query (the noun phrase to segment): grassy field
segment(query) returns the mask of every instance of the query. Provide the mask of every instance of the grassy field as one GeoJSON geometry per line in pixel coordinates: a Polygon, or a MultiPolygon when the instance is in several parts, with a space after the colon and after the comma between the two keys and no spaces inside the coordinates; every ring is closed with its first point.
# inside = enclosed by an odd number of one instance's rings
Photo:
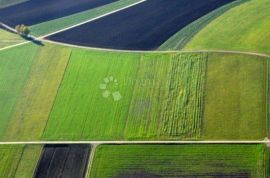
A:
{"type": "Polygon", "coordinates": [[[233,55],[209,54],[207,73],[205,108],[204,114],[203,133],[205,139],[262,139],[267,136],[266,126],[267,104],[267,59],[252,56],[242,55],[233,55]]]}
{"type": "Polygon", "coordinates": [[[197,176],[202,177],[213,177],[217,176],[238,177],[258,177],[262,178],[266,177],[265,172],[265,145],[230,145],[222,144],[220,145],[103,145],[98,147],[94,159],[91,171],[90,178],[103,177],[186,177],[193,177],[197,176]]]}
{"type": "Polygon", "coordinates": [[[108,4],[101,7],[99,7],[78,13],[68,16],[53,20],[34,25],[30,27],[32,33],[36,36],[40,36],[48,34],[68,27],[74,25],[75,25],[88,20],[102,15],[121,8],[137,2],[140,0],[120,0],[113,3],[108,4]]]}
{"type": "Polygon", "coordinates": [[[21,37],[16,34],[12,33],[9,32],[0,28],[0,48],[1,48],[15,44],[19,43],[24,41],[21,37]]]}
{"type": "Polygon", "coordinates": [[[252,51],[269,53],[270,49],[270,36],[269,34],[270,22],[268,18],[270,14],[270,5],[269,0],[252,0],[245,3],[226,12],[226,13],[215,20],[208,25],[202,30],[186,45],[185,49],[189,50],[204,49],[212,49],[233,50],[252,51]]]}
{"type": "Polygon", "coordinates": [[[30,145],[26,146],[18,145],[1,145],[0,148],[0,177],[3,178],[26,178],[33,177],[36,165],[37,165],[39,158],[41,150],[41,146],[37,145],[36,146],[30,145]]]}
{"type": "Polygon", "coordinates": [[[133,84],[123,82],[127,78],[135,78],[136,72],[140,57],[139,55],[114,53],[91,52],[87,51],[73,50],[63,81],[58,94],[43,137],[45,139],[102,139],[120,139],[123,137],[122,133],[125,126],[125,122],[127,115],[130,99],[132,95],[133,84]],[[113,92],[120,92],[122,97],[118,102],[113,97],[113,92]]]}
{"type": "Polygon", "coordinates": [[[222,15],[229,10],[245,2],[247,2],[247,0],[240,0],[233,2],[223,6],[217,9],[202,17],[188,25],[178,32],[168,39],[165,43],[160,46],[158,50],[180,50],[199,32],[210,23],[215,19],[222,15]]]}
{"type": "Polygon", "coordinates": [[[40,139],[47,121],[59,86],[69,59],[71,53],[71,49],[49,45],[39,50],[32,65],[28,76],[29,76],[22,90],[21,94],[18,98],[15,106],[11,115],[9,124],[7,128],[8,132],[7,131],[3,139],[8,140],[36,140],[40,139]]]}
{"type": "Polygon", "coordinates": [[[1,51],[0,56],[0,114],[0,138],[4,134],[11,115],[12,114],[12,110],[19,96],[28,77],[29,72],[33,61],[37,52],[38,48],[37,46],[31,44],[10,49],[3,51],[1,51]]]}
{"type": "Polygon", "coordinates": [[[201,54],[193,55],[165,54],[135,54],[113,53],[105,54],[100,52],[78,51],[73,52],[51,114],[43,137],[45,139],[53,140],[58,139],[88,139],[93,140],[114,139],[155,139],[159,137],[164,138],[183,138],[198,137],[200,133],[202,114],[202,96],[205,71],[206,55],[201,54]],[[120,92],[121,96],[117,102],[114,97],[114,92],[120,92]],[[107,92],[111,92],[107,99],[107,92]],[[108,89],[103,89],[105,84],[108,89]],[[192,77],[192,81],[187,80],[192,77]],[[174,126],[171,130],[169,126],[174,126]],[[174,115],[170,114],[175,111],[174,115]]]}

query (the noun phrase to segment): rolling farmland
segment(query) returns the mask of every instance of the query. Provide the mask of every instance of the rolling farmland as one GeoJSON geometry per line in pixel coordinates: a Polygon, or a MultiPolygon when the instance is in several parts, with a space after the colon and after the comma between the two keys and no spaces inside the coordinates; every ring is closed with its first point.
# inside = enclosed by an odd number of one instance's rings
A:
{"type": "Polygon", "coordinates": [[[85,0],[73,1],[69,0],[0,0],[0,178],[159,178],[163,177],[200,178],[270,178],[269,132],[270,60],[269,49],[269,13],[270,8],[268,0],[85,0]],[[19,23],[29,24],[30,36],[27,32],[27,27],[16,29],[17,34],[13,33],[13,27],[19,23]]]}
{"type": "Polygon", "coordinates": [[[103,48],[121,49],[144,50],[150,50],[158,48],[163,43],[171,36],[178,31],[190,23],[211,11],[225,4],[234,1],[232,0],[207,0],[209,1],[193,0],[170,0],[170,4],[165,0],[149,0],[147,1],[98,20],[84,24],[80,26],[48,37],[50,40],[79,45],[103,48]]]}
{"type": "Polygon", "coordinates": [[[262,178],[266,177],[264,160],[265,146],[263,145],[228,145],[221,145],[118,145],[103,145],[98,147],[95,155],[90,178],[103,177],[116,177],[120,178],[135,177],[218,177],[251,177],[262,178]]]}
{"type": "Polygon", "coordinates": [[[223,15],[212,22],[203,29],[186,45],[185,49],[193,50],[200,49],[216,49],[231,50],[252,51],[269,53],[270,49],[270,37],[269,33],[270,23],[269,19],[270,11],[270,5],[268,0],[252,0],[245,3],[228,11],[223,15]]]}

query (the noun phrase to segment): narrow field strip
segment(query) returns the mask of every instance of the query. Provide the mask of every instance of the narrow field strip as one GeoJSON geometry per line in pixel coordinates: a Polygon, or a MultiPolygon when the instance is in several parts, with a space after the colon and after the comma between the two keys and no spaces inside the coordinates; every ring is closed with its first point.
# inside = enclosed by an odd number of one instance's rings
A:
{"type": "Polygon", "coordinates": [[[61,81],[68,61],[71,53],[71,49],[47,45],[46,48],[41,48],[36,56],[31,68],[28,78],[20,96],[18,97],[16,105],[13,110],[7,130],[4,140],[10,140],[14,139],[23,140],[33,140],[40,139],[44,129],[52,107],[54,100],[57,91],[61,81]]]}
{"type": "Polygon", "coordinates": [[[19,178],[27,178],[32,177],[34,176],[34,172],[40,157],[42,145],[0,145],[0,177],[6,178],[10,177],[19,178]]]}
{"type": "Polygon", "coordinates": [[[0,87],[0,138],[1,140],[7,128],[8,123],[13,111],[13,109],[21,93],[29,75],[30,70],[38,50],[37,46],[31,44],[27,46],[21,46],[17,48],[13,48],[0,53],[0,82],[1,80],[0,87]]]}
{"type": "Polygon", "coordinates": [[[62,29],[68,28],[73,25],[76,25],[82,22],[84,22],[91,19],[96,18],[107,13],[109,13],[113,11],[118,10],[121,8],[125,8],[127,6],[135,3],[140,1],[142,0],[118,0],[118,1],[110,3],[110,4],[103,5],[103,6],[88,10],[82,12],[67,16],[53,20],[34,25],[30,27],[31,33],[35,35],[36,36],[43,36],[47,34],[53,33],[62,29]]]}
{"type": "Polygon", "coordinates": [[[71,29],[75,27],[77,27],[90,22],[100,19],[107,16],[115,13],[128,8],[135,6],[146,1],[147,0],[141,0],[139,1],[134,3],[127,6],[122,7],[118,9],[114,10],[104,14],[90,19],[80,23],[76,24],[60,30],[58,30],[54,32],[41,36],[40,38],[45,38],[52,35],[65,31],[71,29]]]}

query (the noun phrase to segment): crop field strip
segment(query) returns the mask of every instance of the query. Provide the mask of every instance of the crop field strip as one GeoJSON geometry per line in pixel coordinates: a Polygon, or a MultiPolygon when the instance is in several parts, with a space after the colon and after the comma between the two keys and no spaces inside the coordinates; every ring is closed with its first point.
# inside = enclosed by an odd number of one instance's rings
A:
{"type": "Polygon", "coordinates": [[[1,0],[0,3],[0,8],[3,8],[18,4],[26,1],[30,1],[28,0],[1,0]]]}
{"type": "Polygon", "coordinates": [[[0,21],[1,21],[11,26],[16,26],[17,24],[21,24],[32,25],[51,20],[59,18],[80,12],[101,6],[110,3],[117,1],[115,0],[79,0],[75,1],[71,0],[56,0],[58,1],[50,0],[45,1],[41,0],[36,0],[34,1],[28,1],[13,6],[0,9],[0,21]],[[18,14],[17,12],[24,12],[18,14]],[[39,8],[41,6],[44,8],[39,8]]]}
{"type": "Polygon", "coordinates": [[[4,47],[19,43],[23,42],[24,41],[23,38],[19,37],[17,34],[11,33],[2,28],[0,24],[0,49],[4,47]]]}
{"type": "Polygon", "coordinates": [[[44,129],[59,86],[61,81],[71,53],[71,49],[54,46],[47,45],[45,48],[41,48],[38,53],[33,63],[27,80],[20,96],[18,97],[17,102],[13,110],[8,127],[7,128],[8,132],[4,136],[3,140],[11,140],[15,138],[19,140],[36,140],[40,139],[44,129]]]}
{"type": "Polygon", "coordinates": [[[90,178],[101,177],[172,177],[193,177],[197,176],[202,177],[215,177],[219,176],[234,177],[255,177],[266,178],[267,176],[266,170],[268,165],[265,153],[267,152],[265,145],[256,144],[244,145],[231,145],[227,144],[223,145],[198,145],[194,145],[102,145],[98,146],[96,152],[90,174],[90,178]]]}
{"type": "Polygon", "coordinates": [[[169,4],[164,0],[150,0],[133,7],[118,12],[103,18],[60,33],[46,38],[54,41],[58,41],[73,44],[87,46],[104,48],[123,49],[148,50],[157,48],[170,37],[185,26],[204,15],[225,4],[234,1],[232,0],[211,0],[207,1],[193,0],[191,4],[189,0],[171,0],[169,4]],[[178,12],[182,12],[180,16],[178,12]],[[195,10],[198,13],[194,13],[195,10]],[[211,4],[211,6],[207,5],[211,4]],[[158,28],[156,28],[158,24],[158,28]],[[159,36],[159,38],[155,37],[159,36]]]}
{"type": "Polygon", "coordinates": [[[41,152],[42,145],[39,145],[2,145],[0,147],[0,177],[7,178],[11,177],[16,178],[26,178],[33,177],[41,152]]]}

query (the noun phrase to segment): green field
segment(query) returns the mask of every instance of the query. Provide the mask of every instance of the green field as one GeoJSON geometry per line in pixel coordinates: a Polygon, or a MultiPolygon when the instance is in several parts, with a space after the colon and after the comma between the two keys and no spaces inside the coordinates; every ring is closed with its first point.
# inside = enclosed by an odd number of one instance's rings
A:
{"type": "Polygon", "coordinates": [[[251,0],[243,4],[228,11],[224,14],[212,22],[203,29],[188,43],[184,49],[189,50],[215,49],[230,50],[252,51],[269,53],[270,49],[270,36],[269,34],[270,22],[268,17],[270,16],[270,5],[269,0],[251,0]]]}
{"type": "Polygon", "coordinates": [[[0,48],[6,47],[12,45],[23,42],[24,41],[19,35],[12,33],[9,32],[0,28],[0,48]]]}
{"type": "Polygon", "coordinates": [[[171,138],[196,138],[200,136],[200,132],[202,115],[202,104],[204,77],[205,73],[206,55],[202,54],[196,54],[192,55],[186,54],[156,54],[108,53],[73,50],[65,75],[54,104],[43,138],[51,140],[60,139],[69,139],[73,140],[80,139],[92,140],[105,139],[153,139],[162,138],[166,139],[171,138]],[[119,101],[115,100],[113,96],[115,92],[119,92],[121,96],[119,101]],[[111,92],[111,95],[106,98],[106,92],[111,92]],[[108,89],[103,89],[103,87],[105,83],[108,89]],[[194,79],[190,82],[188,78],[194,79]],[[109,81],[111,77],[113,81],[109,81]]]}
{"type": "Polygon", "coordinates": [[[229,10],[242,4],[243,3],[247,2],[249,0],[238,0],[223,6],[209,13],[195,21],[185,27],[178,32],[176,33],[160,46],[158,50],[180,50],[184,48],[187,43],[199,32],[210,23],[217,18],[222,15],[229,10]]]}
{"type": "Polygon", "coordinates": [[[1,80],[0,87],[0,138],[4,134],[15,104],[16,104],[17,98],[19,97],[25,83],[29,75],[28,76],[33,61],[37,52],[38,48],[37,46],[30,44],[25,46],[21,46],[3,51],[0,52],[0,82],[1,80]]]}
{"type": "Polygon", "coordinates": [[[29,145],[25,146],[19,145],[0,145],[0,177],[3,178],[26,178],[33,177],[36,166],[39,160],[39,158],[41,151],[42,146],[36,145],[29,145]]]}
{"type": "Polygon", "coordinates": [[[267,59],[263,58],[245,55],[237,55],[209,54],[208,66],[207,71],[206,91],[203,130],[204,139],[264,139],[267,134],[266,126],[267,114],[267,59]]]}
{"type": "Polygon", "coordinates": [[[16,105],[14,106],[10,121],[7,127],[8,133],[7,131],[3,139],[8,140],[36,140],[40,139],[47,121],[59,86],[61,81],[70,56],[71,50],[67,48],[60,47],[47,45],[46,47],[40,49],[33,62],[26,81],[20,95],[17,100],[16,105]]]}
{"type": "Polygon", "coordinates": [[[46,35],[53,32],[81,23],[90,19],[92,19],[102,15],[113,11],[124,7],[137,2],[141,0],[118,0],[118,1],[99,7],[81,12],[67,16],[53,20],[52,20],[38,24],[31,26],[30,29],[33,35],[38,36],[46,35]]]}
{"type": "Polygon", "coordinates": [[[103,177],[154,177],[193,177],[197,176],[202,177],[213,177],[217,176],[238,177],[251,177],[262,178],[266,177],[265,154],[266,149],[264,145],[232,145],[222,144],[216,145],[206,144],[200,145],[193,145],[104,145],[98,146],[94,158],[91,171],[90,178],[103,177]]]}

